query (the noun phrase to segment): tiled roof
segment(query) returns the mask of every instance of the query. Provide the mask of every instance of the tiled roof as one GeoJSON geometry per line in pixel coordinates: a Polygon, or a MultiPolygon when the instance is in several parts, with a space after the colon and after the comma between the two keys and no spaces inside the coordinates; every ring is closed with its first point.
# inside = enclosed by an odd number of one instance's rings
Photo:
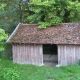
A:
{"type": "Polygon", "coordinates": [[[39,29],[37,24],[19,24],[17,29],[15,30],[14,31],[7,41],[7,42],[12,43],[24,43],[31,44],[29,43],[38,44],[80,44],[80,23],[63,23],[57,26],[51,27],[49,27],[45,29],[39,29]]]}

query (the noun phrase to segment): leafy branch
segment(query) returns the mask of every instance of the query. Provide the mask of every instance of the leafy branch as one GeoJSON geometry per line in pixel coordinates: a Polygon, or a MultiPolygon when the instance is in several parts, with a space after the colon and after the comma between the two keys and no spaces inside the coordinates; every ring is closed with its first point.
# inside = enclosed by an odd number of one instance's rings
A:
{"type": "Polygon", "coordinates": [[[37,23],[40,25],[37,27],[41,28],[45,28],[49,26],[52,26],[57,25],[62,22],[79,22],[80,20],[80,2],[76,0],[75,1],[65,0],[67,1],[61,0],[33,0],[28,4],[29,10],[30,11],[33,13],[28,15],[30,16],[28,16],[26,22],[31,24],[32,23],[37,23]]]}

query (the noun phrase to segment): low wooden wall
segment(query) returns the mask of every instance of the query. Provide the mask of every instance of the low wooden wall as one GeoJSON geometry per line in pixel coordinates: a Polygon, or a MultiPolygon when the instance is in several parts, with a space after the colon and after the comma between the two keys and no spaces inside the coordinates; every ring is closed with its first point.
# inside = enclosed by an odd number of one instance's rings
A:
{"type": "Polygon", "coordinates": [[[74,64],[78,62],[79,59],[80,61],[80,45],[58,45],[58,65],[62,66],[72,64],[74,64]]]}
{"type": "Polygon", "coordinates": [[[13,53],[13,62],[15,63],[26,64],[30,64],[39,65],[39,66],[43,65],[43,54],[42,45],[35,45],[21,44],[14,44],[12,45],[13,53]]]}

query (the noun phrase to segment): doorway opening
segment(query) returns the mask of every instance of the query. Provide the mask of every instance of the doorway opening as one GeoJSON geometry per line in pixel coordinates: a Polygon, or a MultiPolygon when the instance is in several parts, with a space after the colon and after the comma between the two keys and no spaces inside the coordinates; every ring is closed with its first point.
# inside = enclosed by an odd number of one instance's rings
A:
{"type": "Polygon", "coordinates": [[[56,44],[44,44],[43,47],[43,61],[44,65],[49,66],[56,65],[58,62],[58,49],[56,44]]]}

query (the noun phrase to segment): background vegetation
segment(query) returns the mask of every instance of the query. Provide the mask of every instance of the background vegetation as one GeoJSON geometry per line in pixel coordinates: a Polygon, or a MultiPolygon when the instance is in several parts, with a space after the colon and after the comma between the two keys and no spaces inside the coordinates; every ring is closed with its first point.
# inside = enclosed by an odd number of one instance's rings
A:
{"type": "Polygon", "coordinates": [[[80,0],[65,0],[67,1],[61,0],[26,0],[30,2],[23,2],[23,0],[0,0],[0,4],[1,6],[5,5],[4,6],[3,8],[0,8],[0,28],[2,28],[6,30],[6,32],[10,34],[14,29],[19,22],[24,23],[28,23],[33,24],[31,23],[36,23],[40,24],[39,28],[47,28],[45,27],[56,25],[62,22],[79,22],[80,20],[80,0]]]}

